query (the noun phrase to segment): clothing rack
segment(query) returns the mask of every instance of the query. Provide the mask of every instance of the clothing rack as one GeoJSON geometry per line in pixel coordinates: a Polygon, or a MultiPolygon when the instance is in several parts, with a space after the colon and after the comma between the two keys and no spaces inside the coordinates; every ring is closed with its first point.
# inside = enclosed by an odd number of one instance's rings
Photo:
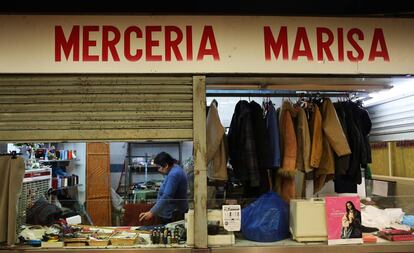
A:
{"type": "Polygon", "coordinates": [[[12,159],[16,159],[18,155],[22,155],[22,153],[17,153],[16,151],[12,151],[9,153],[0,153],[0,156],[12,156],[12,159]]]}
{"type": "Polygon", "coordinates": [[[291,91],[293,92],[286,91],[280,92],[282,91],[273,91],[265,90],[261,91],[255,90],[251,91],[247,90],[207,90],[206,97],[316,97],[314,96],[323,97],[345,97],[350,98],[352,94],[352,96],[356,96],[362,94],[368,94],[364,92],[301,92],[291,91]]]}

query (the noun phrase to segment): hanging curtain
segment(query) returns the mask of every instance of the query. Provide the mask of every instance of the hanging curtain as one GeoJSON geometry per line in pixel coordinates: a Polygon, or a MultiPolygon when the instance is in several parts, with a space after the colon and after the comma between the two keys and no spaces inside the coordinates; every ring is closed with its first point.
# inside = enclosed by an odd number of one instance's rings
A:
{"type": "Polygon", "coordinates": [[[207,175],[210,180],[220,180],[225,181],[228,179],[227,170],[227,150],[226,141],[225,130],[221,123],[216,105],[213,101],[209,107],[206,123],[207,124],[206,128],[207,132],[206,136],[207,144],[207,160],[208,166],[207,175]]]}
{"type": "Polygon", "coordinates": [[[18,201],[22,188],[25,169],[24,160],[21,158],[14,158],[10,156],[1,156],[0,159],[0,224],[0,243],[7,243],[7,245],[13,245],[16,241],[16,229],[17,207],[18,201]]]}

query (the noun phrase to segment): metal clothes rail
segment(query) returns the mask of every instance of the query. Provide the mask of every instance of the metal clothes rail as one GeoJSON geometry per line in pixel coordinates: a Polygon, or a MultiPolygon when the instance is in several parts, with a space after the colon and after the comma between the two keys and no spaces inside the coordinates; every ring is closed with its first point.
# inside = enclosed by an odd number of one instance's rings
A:
{"type": "Polygon", "coordinates": [[[349,98],[354,97],[365,97],[369,94],[365,92],[311,92],[283,91],[265,90],[261,91],[255,90],[206,90],[206,97],[345,97],[349,98]]]}

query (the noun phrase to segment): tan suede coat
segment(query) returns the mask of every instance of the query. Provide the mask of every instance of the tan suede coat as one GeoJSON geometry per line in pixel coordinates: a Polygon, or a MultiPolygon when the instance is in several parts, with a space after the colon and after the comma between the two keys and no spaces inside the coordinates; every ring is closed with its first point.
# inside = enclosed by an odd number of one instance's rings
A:
{"type": "Polygon", "coordinates": [[[228,180],[227,169],[227,160],[228,158],[226,145],[225,130],[221,123],[216,105],[212,102],[207,116],[207,132],[206,136],[207,148],[207,162],[208,166],[207,175],[209,179],[214,180],[228,180]]]}
{"type": "Polygon", "coordinates": [[[315,192],[319,191],[327,181],[332,180],[335,173],[335,164],[334,151],[338,157],[351,154],[351,151],[339,120],[335,110],[334,106],[329,98],[323,100],[324,101],[321,107],[322,123],[323,134],[322,153],[321,160],[318,168],[315,172],[315,176],[314,187],[315,192]]]}
{"type": "Polygon", "coordinates": [[[280,135],[281,143],[282,165],[279,169],[276,181],[277,191],[287,203],[291,198],[295,198],[295,179],[296,169],[297,147],[297,143],[294,123],[292,118],[297,116],[295,111],[292,105],[289,101],[284,101],[280,113],[280,135]]]}

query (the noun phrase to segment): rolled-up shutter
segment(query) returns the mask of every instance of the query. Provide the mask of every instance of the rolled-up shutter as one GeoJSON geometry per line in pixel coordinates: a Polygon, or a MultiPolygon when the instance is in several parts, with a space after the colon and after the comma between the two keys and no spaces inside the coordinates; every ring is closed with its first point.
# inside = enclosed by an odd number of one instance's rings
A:
{"type": "Polygon", "coordinates": [[[5,142],[58,141],[106,141],[151,140],[165,140],[192,139],[193,130],[193,109],[192,98],[193,94],[192,77],[163,77],[117,76],[29,76],[0,76],[0,141],[5,142]]]}
{"type": "Polygon", "coordinates": [[[370,114],[372,122],[372,129],[370,137],[370,142],[389,141],[412,140],[414,137],[414,104],[412,103],[414,95],[410,94],[410,95],[403,96],[371,106],[367,108],[370,114]]]}

